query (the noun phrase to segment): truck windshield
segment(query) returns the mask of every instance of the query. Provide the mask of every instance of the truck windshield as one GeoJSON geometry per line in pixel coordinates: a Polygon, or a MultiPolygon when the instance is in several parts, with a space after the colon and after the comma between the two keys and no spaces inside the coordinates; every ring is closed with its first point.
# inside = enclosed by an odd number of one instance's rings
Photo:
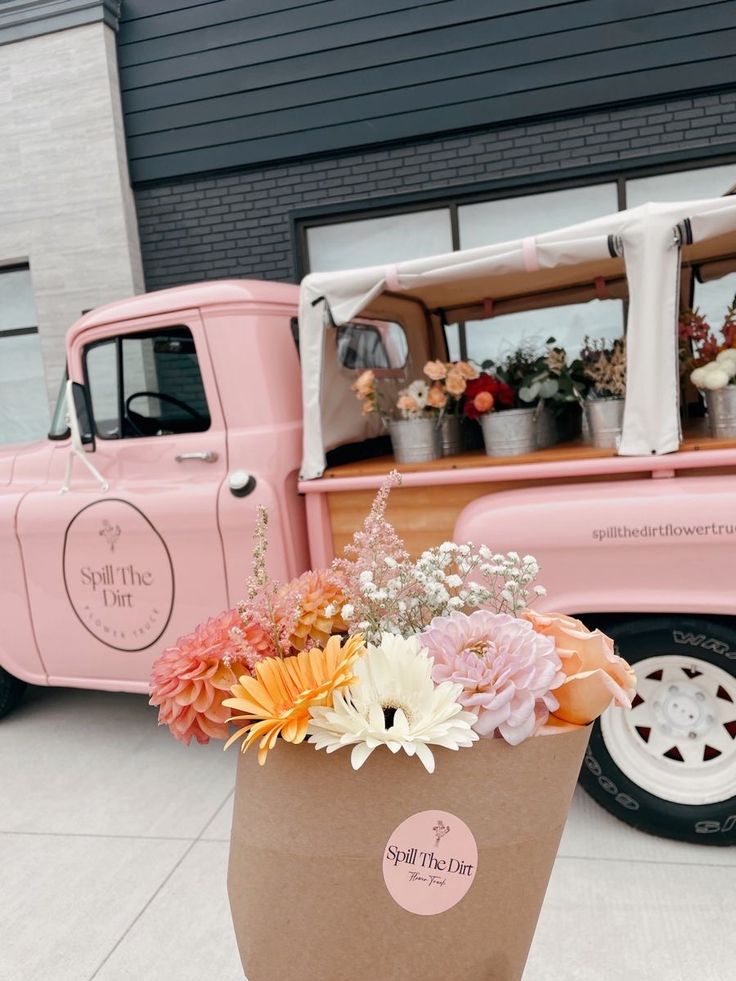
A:
{"type": "Polygon", "coordinates": [[[50,428],[48,434],[48,438],[52,440],[62,440],[68,438],[70,433],[66,418],[66,408],[65,391],[68,378],[68,371],[65,370],[58,393],[50,428]]]}

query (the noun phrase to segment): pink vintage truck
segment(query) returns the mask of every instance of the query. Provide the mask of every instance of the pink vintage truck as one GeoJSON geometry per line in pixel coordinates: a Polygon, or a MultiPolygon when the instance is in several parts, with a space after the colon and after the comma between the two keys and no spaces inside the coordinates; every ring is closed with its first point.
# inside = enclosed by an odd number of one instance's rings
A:
{"type": "Polygon", "coordinates": [[[261,282],[212,282],[144,295],[94,310],[72,326],[67,339],[68,376],[48,441],[4,451],[0,459],[0,601],[4,627],[0,641],[0,716],[16,706],[25,684],[146,692],[151,664],[160,650],[214,611],[235,603],[243,592],[258,504],[270,509],[272,575],[281,580],[327,562],[346,541],[393,462],[376,421],[362,414],[349,386],[366,366],[397,381],[413,379],[428,358],[447,358],[447,326],[460,321],[485,321],[488,330],[503,329],[505,313],[578,304],[606,296],[628,299],[628,383],[622,440],[617,450],[595,450],[578,440],[518,457],[492,458],[476,450],[406,468],[388,514],[415,552],[447,536],[538,556],[548,594],[538,605],[578,615],[611,633],[638,672],[639,688],[632,712],[610,709],[593,732],[580,782],[611,813],[641,829],[706,845],[736,842],[736,439],[712,439],[700,429],[681,433],[678,397],[675,321],[695,275],[725,276],[736,267],[736,204],[722,200],[642,207],[532,239],[389,266],[309,276],[301,287],[261,282]]]}

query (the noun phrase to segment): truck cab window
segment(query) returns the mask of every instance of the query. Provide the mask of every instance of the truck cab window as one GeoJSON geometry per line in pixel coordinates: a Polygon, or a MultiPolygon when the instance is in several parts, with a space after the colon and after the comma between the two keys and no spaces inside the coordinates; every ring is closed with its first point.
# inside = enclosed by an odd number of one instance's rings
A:
{"type": "Polygon", "coordinates": [[[361,371],[368,369],[401,369],[405,366],[408,354],[408,345],[403,328],[396,322],[388,322],[379,324],[359,324],[349,323],[337,327],[337,355],[342,367],[361,371]]]}
{"type": "Polygon", "coordinates": [[[97,435],[103,439],[131,438],[204,431],[210,427],[210,417],[194,342],[190,330],[182,325],[113,338],[90,345],[85,352],[85,372],[90,393],[97,435]]]}

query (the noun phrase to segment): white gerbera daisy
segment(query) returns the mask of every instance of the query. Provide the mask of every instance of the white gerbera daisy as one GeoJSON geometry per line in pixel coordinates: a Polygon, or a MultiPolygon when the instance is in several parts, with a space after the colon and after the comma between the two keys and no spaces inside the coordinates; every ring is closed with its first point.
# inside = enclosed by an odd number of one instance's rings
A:
{"type": "Polygon", "coordinates": [[[309,710],[312,716],[308,732],[317,749],[325,748],[329,753],[347,745],[353,745],[351,762],[354,769],[359,769],[375,748],[385,744],[394,754],[402,749],[410,756],[417,755],[429,773],[434,771],[434,757],[428,745],[437,745],[454,750],[470,746],[479,737],[472,729],[477,716],[464,710],[457,700],[462,686],[449,682],[435,684],[431,679],[432,662],[415,637],[407,639],[384,632],[380,646],[369,645],[367,654],[356,662],[353,670],[358,682],[334,695],[332,707],[316,707],[309,710]]]}
{"type": "Polygon", "coordinates": [[[421,379],[417,379],[410,384],[406,389],[407,393],[416,403],[420,410],[426,408],[429,392],[429,386],[427,382],[421,379]]]}

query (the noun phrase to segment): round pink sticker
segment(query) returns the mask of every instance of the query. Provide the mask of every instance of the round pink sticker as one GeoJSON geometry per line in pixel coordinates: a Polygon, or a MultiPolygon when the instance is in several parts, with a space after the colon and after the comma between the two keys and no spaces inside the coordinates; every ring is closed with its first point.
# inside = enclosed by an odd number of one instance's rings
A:
{"type": "Polygon", "coordinates": [[[383,854],[383,873],[387,889],[395,901],[407,911],[421,915],[432,915],[446,911],[456,905],[470,889],[477,873],[478,853],[476,841],[468,826],[456,816],[444,810],[418,812],[401,823],[390,836],[383,854]]]}

